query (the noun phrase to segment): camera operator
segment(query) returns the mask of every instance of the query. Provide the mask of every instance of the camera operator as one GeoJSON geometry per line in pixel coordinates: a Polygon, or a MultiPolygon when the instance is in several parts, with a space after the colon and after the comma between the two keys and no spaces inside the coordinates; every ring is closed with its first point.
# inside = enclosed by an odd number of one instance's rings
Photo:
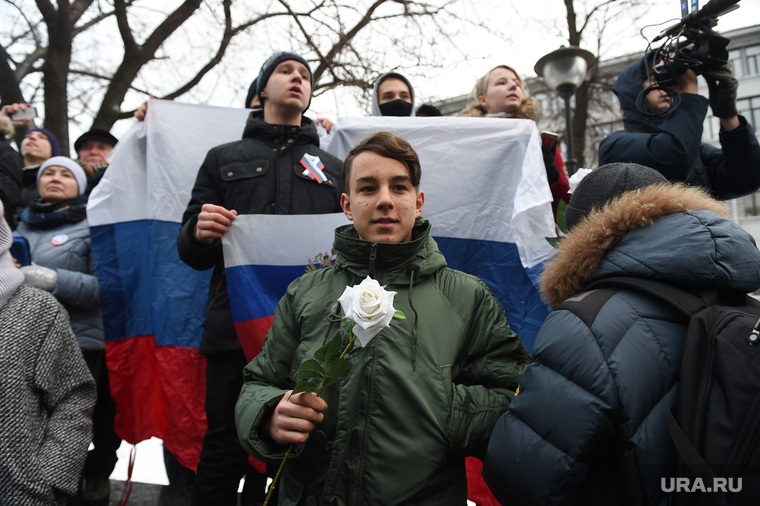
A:
{"type": "Polygon", "coordinates": [[[654,82],[654,76],[649,73],[645,58],[641,58],[622,72],[613,88],[621,104],[625,130],[614,132],[601,143],[599,153],[599,165],[617,162],[633,162],[654,168],[671,181],[684,181],[691,185],[705,187],[718,199],[727,200],[752,193],[760,187],[760,147],[753,130],[744,117],[737,114],[736,99],[738,84],[728,64],[705,71],[704,76],[709,88],[709,100],[697,94],[697,75],[690,69],[677,76],[677,84],[667,87],[657,86],[648,91],[641,107],[637,104],[638,96],[654,82]],[[720,119],[720,149],[701,141],[708,103],[714,116],[720,119]],[[671,108],[670,114],[661,114],[671,108]],[[666,118],[660,122],[658,115],[666,118]]]}

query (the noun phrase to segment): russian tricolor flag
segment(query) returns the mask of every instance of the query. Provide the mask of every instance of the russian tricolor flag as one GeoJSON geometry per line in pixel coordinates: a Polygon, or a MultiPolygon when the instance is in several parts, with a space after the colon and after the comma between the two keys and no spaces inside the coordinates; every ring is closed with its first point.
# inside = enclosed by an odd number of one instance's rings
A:
{"type": "Polygon", "coordinates": [[[327,181],[327,177],[323,174],[324,165],[318,156],[306,153],[300,161],[301,165],[305,167],[303,174],[308,176],[320,184],[323,182],[327,181]]]}
{"type": "Polygon", "coordinates": [[[248,359],[255,357],[262,349],[264,338],[271,324],[276,306],[290,282],[307,272],[333,265],[336,256],[332,246],[335,228],[350,223],[343,213],[322,215],[242,215],[237,217],[229,233],[223,237],[224,254],[229,294],[237,333],[248,359]]]}
{"type": "Polygon", "coordinates": [[[201,441],[206,429],[204,406],[205,390],[205,358],[198,353],[211,271],[197,272],[179,260],[176,244],[181,219],[201,163],[210,147],[240,138],[248,110],[196,106],[151,99],[145,122],[136,123],[122,138],[109,158],[110,165],[103,179],[90,196],[88,210],[93,255],[99,279],[111,390],[117,405],[115,428],[120,437],[133,445],[154,436],[163,439],[166,446],[185,467],[195,469],[199,458],[201,441]]]}
{"type": "MultiPolygon", "coordinates": [[[[118,411],[117,433],[132,444],[153,436],[160,437],[185,466],[195,468],[206,423],[203,409],[205,361],[198,351],[211,271],[196,272],[180,261],[176,251],[176,236],[197,172],[209,148],[241,137],[248,111],[151,100],[146,121],[135,125],[117,144],[104,179],[91,195],[88,211],[93,251],[101,286],[108,364],[118,411]]],[[[549,308],[540,301],[535,285],[542,264],[554,251],[544,238],[554,235],[554,225],[537,129],[532,121],[471,118],[372,118],[340,119],[328,149],[342,159],[354,144],[374,131],[387,130],[408,139],[420,155],[423,169],[422,189],[427,194],[423,215],[433,223],[433,234],[451,266],[481,276],[504,305],[512,325],[529,348],[549,308]]],[[[240,215],[225,240],[231,300],[246,302],[233,305],[233,315],[247,354],[257,353],[276,305],[288,283],[306,270],[331,261],[332,230],[346,219],[339,215],[291,217],[240,215]],[[246,239],[244,234],[257,233],[261,235],[246,239]]]]}
{"type": "MultiPolygon", "coordinates": [[[[422,215],[431,220],[433,235],[450,266],[477,275],[486,282],[505,307],[513,328],[531,350],[538,329],[549,312],[536,291],[536,283],[542,264],[554,251],[545,238],[555,236],[550,194],[541,155],[538,132],[533,121],[453,118],[373,118],[340,119],[327,149],[342,159],[356,143],[379,129],[390,131],[408,140],[419,154],[423,170],[421,189],[427,194],[422,215]]],[[[346,221],[340,214],[310,216],[239,216],[223,240],[229,292],[238,334],[249,358],[260,351],[277,302],[286,289],[288,280],[299,276],[307,270],[331,265],[334,254],[331,249],[334,228],[346,221]]],[[[469,457],[466,461],[469,499],[484,505],[498,504],[480,476],[481,461],[469,457]]]]}

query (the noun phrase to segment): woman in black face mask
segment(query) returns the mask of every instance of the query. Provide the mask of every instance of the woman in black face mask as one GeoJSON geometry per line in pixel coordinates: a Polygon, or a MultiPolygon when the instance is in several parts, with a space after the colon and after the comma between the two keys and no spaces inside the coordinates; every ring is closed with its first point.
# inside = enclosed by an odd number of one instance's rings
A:
{"type": "Polygon", "coordinates": [[[380,77],[374,85],[372,105],[372,116],[414,116],[414,91],[409,81],[402,75],[394,72],[390,72],[380,77]]]}

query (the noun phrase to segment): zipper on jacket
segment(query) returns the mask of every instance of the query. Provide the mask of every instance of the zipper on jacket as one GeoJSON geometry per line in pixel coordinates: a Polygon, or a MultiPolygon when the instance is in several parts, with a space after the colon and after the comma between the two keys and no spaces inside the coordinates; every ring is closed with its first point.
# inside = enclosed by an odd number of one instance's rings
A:
{"type": "Polygon", "coordinates": [[[43,231],[40,235],[35,243],[35,244],[30,253],[30,262],[32,262],[35,256],[36,250],[40,244],[42,240],[46,235],[43,231]]]}
{"type": "Polygon", "coordinates": [[[372,279],[376,279],[375,272],[375,266],[376,260],[378,243],[371,243],[371,250],[369,258],[368,270],[368,274],[372,279]]]}
{"type": "Polygon", "coordinates": [[[410,277],[409,281],[408,298],[408,302],[414,316],[413,331],[412,367],[412,371],[416,373],[417,344],[418,340],[417,326],[418,315],[413,303],[412,292],[415,278],[419,276],[420,268],[418,265],[412,264],[409,268],[409,273],[410,277]]]}

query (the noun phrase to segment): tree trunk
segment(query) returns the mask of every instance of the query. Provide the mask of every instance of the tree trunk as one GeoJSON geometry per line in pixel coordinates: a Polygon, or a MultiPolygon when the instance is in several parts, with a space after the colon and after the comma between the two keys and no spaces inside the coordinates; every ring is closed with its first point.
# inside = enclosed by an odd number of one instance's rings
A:
{"type": "Polygon", "coordinates": [[[120,107],[129,88],[143,66],[154,58],[155,53],[168,37],[174,33],[201,5],[202,0],[186,0],[163,21],[145,41],[142,45],[136,44],[126,16],[127,6],[123,1],[115,2],[116,14],[122,39],[125,47],[124,57],[121,64],[113,76],[93,122],[93,128],[102,128],[108,131],[120,117],[120,107]]]}
{"type": "MultiPolygon", "coordinates": [[[[0,47],[0,53],[3,60],[0,64],[0,101],[2,104],[25,103],[26,101],[20,91],[19,83],[13,71],[8,63],[9,59],[8,55],[4,48],[0,47]]],[[[17,128],[13,137],[19,146],[24,136],[24,130],[17,128]]]]}
{"type": "Polygon", "coordinates": [[[44,126],[53,132],[59,140],[62,155],[69,157],[68,119],[68,109],[67,86],[69,66],[71,59],[73,26],[70,20],[70,5],[62,1],[52,23],[47,23],[49,41],[48,54],[42,67],[44,87],[44,98],[45,122],[44,126]]]}
{"type": "Polygon", "coordinates": [[[3,104],[23,103],[25,101],[20,91],[19,83],[13,70],[9,64],[9,57],[4,47],[0,47],[0,58],[3,58],[0,62],[0,98],[3,104]]]}

